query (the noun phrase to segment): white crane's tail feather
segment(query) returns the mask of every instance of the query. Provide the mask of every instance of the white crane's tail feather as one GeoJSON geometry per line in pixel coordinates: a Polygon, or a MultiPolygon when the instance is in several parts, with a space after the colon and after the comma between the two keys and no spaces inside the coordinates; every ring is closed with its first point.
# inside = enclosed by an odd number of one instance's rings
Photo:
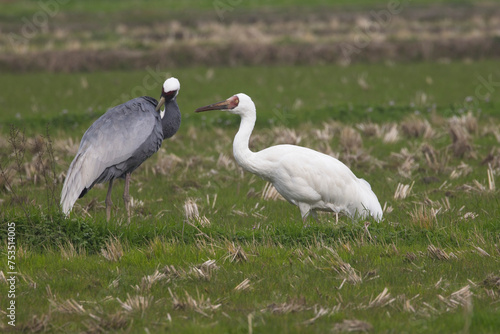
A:
{"type": "Polygon", "coordinates": [[[365,212],[373,217],[375,220],[380,221],[383,216],[383,212],[379,201],[376,195],[372,190],[370,185],[365,179],[360,179],[362,186],[363,184],[364,191],[362,192],[363,196],[361,201],[365,212]]]}
{"type": "Polygon", "coordinates": [[[71,164],[68,170],[61,194],[61,202],[60,202],[62,210],[65,215],[69,215],[74,204],[84,189],[90,187],[98,175],[96,177],[96,160],[91,158],[92,157],[87,154],[79,152],[71,164]]]}

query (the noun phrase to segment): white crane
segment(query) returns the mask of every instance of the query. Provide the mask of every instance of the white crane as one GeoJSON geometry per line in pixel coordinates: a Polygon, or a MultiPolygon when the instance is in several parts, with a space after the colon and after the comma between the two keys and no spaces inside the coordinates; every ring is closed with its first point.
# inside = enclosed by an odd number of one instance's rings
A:
{"type": "Polygon", "coordinates": [[[241,117],[240,126],[233,143],[233,153],[236,161],[244,169],[263,178],[271,183],[282,196],[291,203],[299,207],[304,222],[311,213],[316,219],[316,211],[330,211],[336,213],[343,213],[352,218],[372,216],[375,220],[380,221],[383,215],[381,206],[369,183],[363,179],[357,178],[351,170],[340,161],[328,155],[303,147],[292,145],[281,145],[273,146],[257,152],[252,152],[249,148],[249,140],[256,121],[256,108],[251,98],[245,94],[240,93],[220,102],[196,109],[196,113],[211,110],[226,110],[241,117]]]}

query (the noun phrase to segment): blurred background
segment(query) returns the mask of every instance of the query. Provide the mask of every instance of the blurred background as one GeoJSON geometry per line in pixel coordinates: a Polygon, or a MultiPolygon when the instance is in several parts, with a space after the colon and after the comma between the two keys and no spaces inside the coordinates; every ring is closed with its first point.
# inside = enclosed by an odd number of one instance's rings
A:
{"type": "Polygon", "coordinates": [[[347,64],[359,62],[391,62],[464,60],[471,61],[498,57],[500,53],[500,6],[498,2],[444,0],[440,1],[412,0],[299,1],[295,0],[274,2],[237,0],[189,1],[76,1],[66,0],[4,1],[0,2],[1,13],[0,34],[0,69],[11,71],[37,70],[70,72],[79,71],[142,69],[153,64],[163,68],[173,69],[177,67],[204,66],[347,64]]]}
{"type": "MultiPolygon", "coordinates": [[[[386,121],[410,112],[420,112],[424,109],[438,110],[446,117],[466,110],[463,104],[490,102],[481,108],[487,114],[498,95],[500,43],[500,6],[498,1],[417,0],[289,1],[274,2],[233,0],[191,1],[83,1],[60,0],[14,1],[1,0],[0,5],[0,67],[3,77],[0,81],[0,116],[5,122],[0,131],[8,131],[7,123],[35,128],[45,123],[82,130],[109,107],[143,94],[157,97],[163,80],[170,75],[178,76],[183,88],[179,100],[184,120],[190,122],[194,108],[243,91],[253,97],[266,120],[259,119],[260,125],[291,125],[332,116],[341,121],[363,120],[368,115],[372,121],[386,121]],[[397,112],[387,112],[387,107],[396,108],[397,112]]],[[[209,114],[194,121],[222,123],[233,121],[222,116],[209,114]]]]}

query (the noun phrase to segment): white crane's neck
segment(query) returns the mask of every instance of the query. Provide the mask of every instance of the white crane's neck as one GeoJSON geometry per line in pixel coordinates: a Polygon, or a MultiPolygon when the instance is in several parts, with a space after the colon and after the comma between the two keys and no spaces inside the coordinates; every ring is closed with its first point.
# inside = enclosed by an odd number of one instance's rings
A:
{"type": "Polygon", "coordinates": [[[256,113],[251,113],[242,115],[241,116],[241,121],[239,129],[234,139],[233,144],[233,154],[236,161],[241,167],[250,172],[255,173],[256,171],[256,162],[254,158],[255,153],[250,150],[249,145],[249,141],[250,137],[255,125],[256,119],[256,113]]]}

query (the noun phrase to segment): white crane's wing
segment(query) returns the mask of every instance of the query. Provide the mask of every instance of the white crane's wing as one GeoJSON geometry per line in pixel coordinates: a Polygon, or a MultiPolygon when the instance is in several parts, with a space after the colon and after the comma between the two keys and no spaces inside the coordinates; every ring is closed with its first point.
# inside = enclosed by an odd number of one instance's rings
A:
{"type": "Polygon", "coordinates": [[[328,209],[346,212],[351,216],[360,215],[364,216],[368,213],[378,220],[382,218],[382,211],[377,198],[367,181],[360,179],[342,162],[332,157],[310,149],[293,145],[277,145],[258,152],[259,168],[254,171],[264,178],[272,182],[280,194],[293,204],[305,203],[311,208],[328,209]]]}

